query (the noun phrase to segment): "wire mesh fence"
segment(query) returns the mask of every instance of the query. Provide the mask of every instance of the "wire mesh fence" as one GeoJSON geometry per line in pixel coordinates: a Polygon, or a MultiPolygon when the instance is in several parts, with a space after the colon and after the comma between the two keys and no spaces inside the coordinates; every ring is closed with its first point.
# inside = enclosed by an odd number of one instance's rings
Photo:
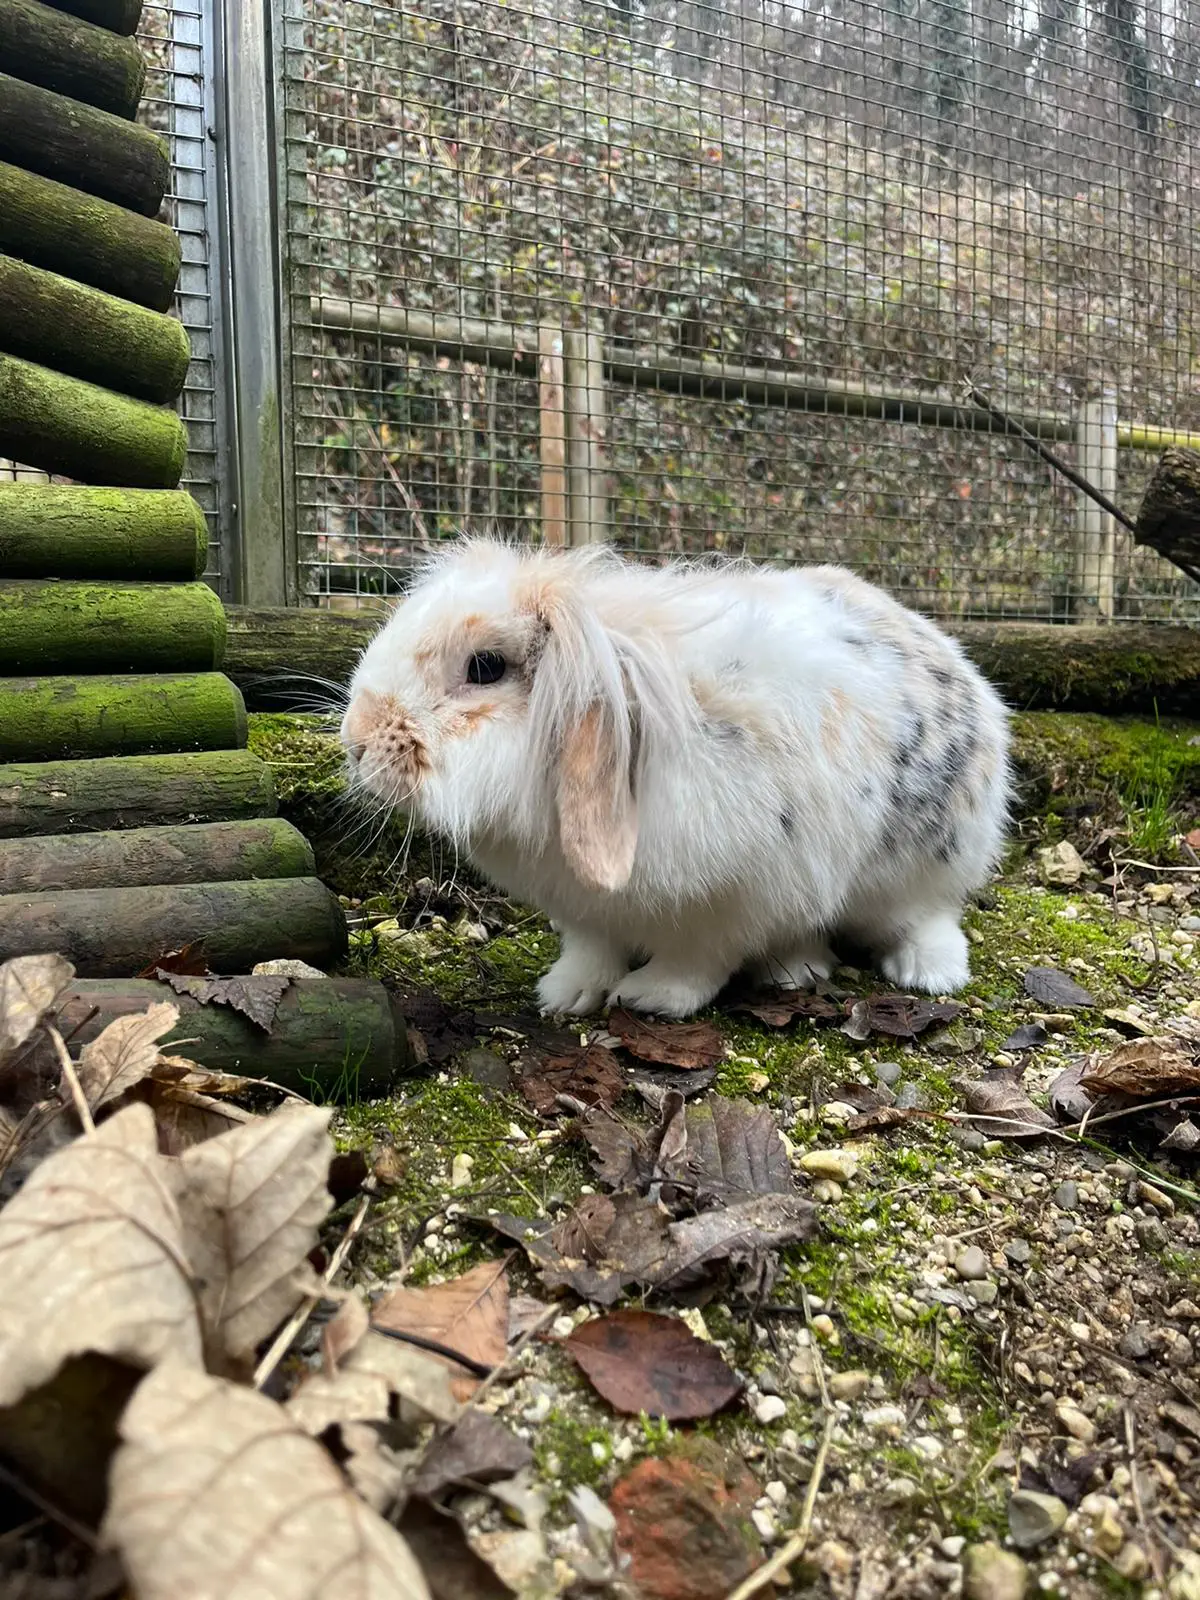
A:
{"type": "Polygon", "coordinates": [[[766,0],[402,0],[285,0],[283,118],[298,534],[305,592],[363,598],[389,586],[418,553],[467,523],[526,538],[606,538],[645,555],[722,549],[770,560],[843,560],[922,608],[947,616],[1200,618],[1197,587],[1086,511],[1078,494],[1023,444],[964,405],[965,380],[1106,480],[1098,485],[1132,512],[1163,429],[1200,435],[1200,247],[1195,240],[1200,173],[1200,0],[843,0],[817,7],[766,0]]]}
{"type": "Polygon", "coordinates": [[[188,454],[182,485],[194,495],[206,515],[210,531],[207,577],[221,591],[224,587],[221,493],[218,348],[219,295],[214,220],[216,205],[209,133],[214,7],[211,0],[146,0],[137,37],[147,62],[146,85],[140,119],[166,137],[170,146],[171,182],[161,216],[176,229],[182,245],[182,267],[172,310],[188,332],[192,355],[179,409],[188,429],[188,454]]]}

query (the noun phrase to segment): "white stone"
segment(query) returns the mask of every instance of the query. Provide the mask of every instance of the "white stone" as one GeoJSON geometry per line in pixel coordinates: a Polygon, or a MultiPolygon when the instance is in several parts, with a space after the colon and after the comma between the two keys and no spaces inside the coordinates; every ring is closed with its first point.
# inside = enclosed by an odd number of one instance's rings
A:
{"type": "Polygon", "coordinates": [[[851,1152],[842,1149],[810,1150],[800,1157],[799,1166],[813,1178],[832,1180],[839,1183],[849,1182],[857,1173],[859,1166],[858,1158],[851,1152]]]}
{"type": "Polygon", "coordinates": [[[470,1183],[474,1164],[474,1159],[470,1154],[460,1153],[454,1156],[451,1168],[450,1185],[452,1189],[464,1188],[470,1183]]]}
{"type": "Polygon", "coordinates": [[[774,1395],[765,1395],[758,1399],[754,1406],[754,1416],[759,1423],[765,1426],[775,1423],[786,1415],[787,1406],[782,1397],[774,1395]]]}
{"type": "Polygon", "coordinates": [[[865,1425],[874,1429],[902,1428],[906,1423],[907,1415],[904,1409],[896,1405],[884,1405],[862,1411],[862,1419],[865,1425]]]}

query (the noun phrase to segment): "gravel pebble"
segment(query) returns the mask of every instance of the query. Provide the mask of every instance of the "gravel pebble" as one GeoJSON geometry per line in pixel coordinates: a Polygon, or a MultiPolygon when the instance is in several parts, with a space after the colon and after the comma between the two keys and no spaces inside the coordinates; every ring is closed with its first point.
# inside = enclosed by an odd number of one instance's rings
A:
{"type": "Polygon", "coordinates": [[[1054,1196],[1054,1203],[1059,1209],[1072,1211],[1077,1209],[1079,1205],[1079,1192],[1077,1183],[1073,1180],[1068,1179],[1059,1184],[1054,1196]]]}
{"type": "Polygon", "coordinates": [[[965,1283],[964,1287],[967,1294],[982,1306],[990,1306],[996,1302],[999,1292],[998,1284],[994,1281],[985,1279],[981,1281],[972,1280],[965,1283]]]}
{"type": "Polygon", "coordinates": [[[988,1262],[983,1250],[977,1245],[970,1245],[955,1258],[954,1269],[961,1280],[981,1280],[987,1276],[988,1262]]]}
{"type": "Polygon", "coordinates": [[[828,1381],[829,1392],[834,1399],[852,1401],[859,1399],[866,1393],[871,1381],[871,1374],[864,1370],[853,1369],[832,1374],[828,1381]]]}
{"type": "Polygon", "coordinates": [[[1033,1549],[1055,1535],[1064,1525],[1068,1516],[1068,1506],[1057,1496],[1019,1489],[1011,1495],[1008,1510],[1009,1529],[1013,1542],[1020,1551],[1033,1549]]]}
{"type": "Polygon", "coordinates": [[[1004,1254],[1006,1258],[1012,1265],[1020,1267],[1028,1264],[1032,1256],[1032,1247],[1026,1239],[1016,1238],[1007,1243],[1004,1247],[1004,1254]]]}
{"type": "Polygon", "coordinates": [[[1096,1429],[1093,1422],[1069,1400],[1061,1399],[1055,1405],[1055,1414],[1058,1421],[1072,1437],[1084,1444],[1091,1444],[1096,1436],[1096,1429]]]}
{"type": "Polygon", "coordinates": [[[967,1546],[963,1553],[963,1593],[966,1600],[1023,1600],[1029,1583],[1029,1572],[1025,1562],[1018,1556],[993,1543],[967,1546]]]}
{"type": "Polygon", "coordinates": [[[1149,1323],[1138,1323],[1130,1326],[1121,1338],[1118,1348],[1120,1354],[1130,1359],[1142,1359],[1150,1354],[1149,1323]]]}
{"type": "Polygon", "coordinates": [[[839,1149],[807,1151],[800,1159],[799,1164],[802,1170],[815,1178],[830,1179],[844,1184],[854,1177],[858,1169],[858,1159],[850,1152],[839,1149]]]}
{"type": "Polygon", "coordinates": [[[763,1395],[754,1406],[754,1416],[761,1425],[769,1425],[780,1420],[785,1416],[787,1409],[786,1403],[781,1397],[774,1395],[763,1395]]]}

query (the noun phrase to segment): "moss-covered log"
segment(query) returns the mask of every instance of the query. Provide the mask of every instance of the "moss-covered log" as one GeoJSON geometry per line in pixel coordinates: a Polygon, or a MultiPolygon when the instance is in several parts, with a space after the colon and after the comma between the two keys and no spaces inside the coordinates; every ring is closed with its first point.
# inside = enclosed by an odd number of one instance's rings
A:
{"type": "Polygon", "coordinates": [[[343,958],[348,947],[345,920],[338,902],[315,877],[225,883],[148,886],[0,896],[0,961],[35,952],[54,951],[63,954],[83,977],[122,977],[139,971],[185,943],[201,945],[212,970],[227,973],[246,971],[262,959],[299,959],[323,968],[343,958]]]}
{"type": "Polygon", "coordinates": [[[149,218],[157,215],[171,178],[167,141],[149,129],[39,86],[0,72],[0,159],[122,206],[149,218]]]}
{"type": "Polygon", "coordinates": [[[173,411],[124,396],[12,356],[0,355],[0,455],[52,474],[123,487],[176,488],[186,459],[186,433],[182,420],[173,411]]]}
{"type": "Polygon", "coordinates": [[[204,515],[195,500],[185,491],[120,489],[0,481],[0,579],[57,577],[190,583],[201,577],[208,560],[208,531],[204,515]]]}
{"type": "Polygon", "coordinates": [[[0,71],[127,120],[135,117],[145,83],[146,67],[137,43],[72,14],[34,0],[0,0],[0,71]]]}
{"type": "MultiPolygon", "coordinates": [[[[1192,713],[1200,703],[1200,629],[1155,625],[1067,626],[1009,623],[960,623],[948,628],[1014,707],[1114,711],[1153,710],[1192,713]]],[[[379,613],[341,614],[315,609],[259,609],[232,607],[227,610],[228,636],[224,668],[241,688],[251,709],[286,709],[312,701],[311,676],[347,684],[362,650],[381,625],[379,613]]]]}
{"type": "Polygon", "coordinates": [[[1,764],[0,769],[0,838],[272,816],[278,811],[271,768],[245,749],[209,752],[1,764]]]}
{"type": "Polygon", "coordinates": [[[243,699],[234,685],[219,673],[106,676],[0,678],[0,761],[15,762],[242,748],[247,737],[243,699]]]}
{"type": "MultiPolygon", "coordinates": [[[[295,979],[281,997],[269,1035],[227,1006],[203,1005],[155,980],[77,980],[67,991],[59,1013],[61,1027],[82,1045],[97,1035],[114,1017],[142,1013],[152,1004],[166,999],[180,1008],[179,1024],[165,1041],[212,1069],[268,1079],[311,1095],[318,1087],[326,1097],[357,1100],[385,1096],[394,1079],[411,1065],[403,1018],[383,984],[359,978],[295,979]]],[[[265,986],[273,980],[249,978],[245,982],[265,986]]]]}
{"type": "Polygon", "coordinates": [[[0,161],[0,252],[160,312],[170,309],[181,266],[181,244],[174,230],[165,224],[46,177],[0,161]]]}
{"type": "Polygon", "coordinates": [[[1136,539],[1139,544],[1147,545],[1195,578],[1200,579],[1200,451],[1171,447],[1164,452],[1147,487],[1138,513],[1136,539]]]}
{"type": "Polygon", "coordinates": [[[56,9],[74,15],[123,36],[132,36],[138,29],[143,7],[142,0],[48,0],[56,9]]]}
{"type": "Polygon", "coordinates": [[[348,614],[312,608],[235,608],[227,610],[227,651],[234,658],[230,676],[235,676],[247,699],[256,709],[294,709],[312,705],[315,684],[347,685],[362,651],[383,620],[380,613],[348,614]]]}
{"type": "Polygon", "coordinates": [[[159,405],[175,400],[184,388],[190,354],[188,339],[180,321],[8,256],[0,256],[0,349],[50,368],[159,405]]]}
{"type": "Polygon", "coordinates": [[[233,881],[315,876],[313,851],[302,835],[289,823],[276,817],[246,820],[0,840],[0,895],[47,891],[233,881]]]}
{"type": "Polygon", "coordinates": [[[225,646],[225,611],[212,589],[202,582],[174,585],[77,582],[62,579],[0,581],[0,671],[19,674],[77,672],[208,672],[220,666],[225,646]]]}

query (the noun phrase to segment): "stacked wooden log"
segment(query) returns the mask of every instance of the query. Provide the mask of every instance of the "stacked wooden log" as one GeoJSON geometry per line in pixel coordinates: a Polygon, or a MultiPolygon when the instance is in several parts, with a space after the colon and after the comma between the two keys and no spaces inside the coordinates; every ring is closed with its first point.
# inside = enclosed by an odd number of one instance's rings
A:
{"type": "Polygon", "coordinates": [[[185,427],[173,407],[184,386],[189,354],[185,330],[168,315],[181,263],[179,239],[159,215],[170,173],[167,144],[135,120],[146,74],[135,31],[142,0],[0,0],[0,456],[71,483],[0,482],[0,956],[55,949],[73,961],[82,978],[128,978],[175,947],[198,942],[215,970],[235,973],[265,958],[295,957],[324,967],[345,952],[346,927],[339,905],[317,879],[310,846],[290,825],[277,819],[270,771],[248,753],[241,693],[221,671],[226,629],[223,607],[203,580],[208,538],[201,510],[179,485],[186,455],[185,427]]]}

